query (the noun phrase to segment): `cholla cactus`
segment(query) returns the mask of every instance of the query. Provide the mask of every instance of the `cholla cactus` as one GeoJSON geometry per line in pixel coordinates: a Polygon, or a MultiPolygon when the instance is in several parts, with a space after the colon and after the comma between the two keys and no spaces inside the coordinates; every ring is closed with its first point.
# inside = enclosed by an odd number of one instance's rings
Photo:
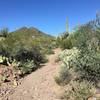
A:
{"type": "Polygon", "coordinates": [[[0,63],[4,62],[3,61],[2,56],[0,56],[0,63]]]}
{"type": "Polygon", "coordinates": [[[74,47],[73,49],[67,50],[67,49],[60,53],[59,58],[64,64],[66,64],[69,69],[70,67],[71,60],[72,61],[76,61],[76,60],[79,56],[80,51],[76,48],[74,47]]]}
{"type": "Polygon", "coordinates": [[[3,56],[0,56],[0,63],[3,63],[5,59],[6,61],[7,57],[3,56]]]}

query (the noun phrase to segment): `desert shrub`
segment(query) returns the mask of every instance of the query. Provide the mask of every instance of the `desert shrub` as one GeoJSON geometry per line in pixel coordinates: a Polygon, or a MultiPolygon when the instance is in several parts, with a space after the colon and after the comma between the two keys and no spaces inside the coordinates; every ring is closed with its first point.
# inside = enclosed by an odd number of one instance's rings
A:
{"type": "Polygon", "coordinates": [[[37,69],[38,68],[40,67],[36,65],[32,59],[31,61],[29,60],[26,62],[20,63],[19,67],[18,65],[19,71],[20,69],[23,75],[25,74],[28,74],[37,69]]]}
{"type": "Polygon", "coordinates": [[[60,85],[64,85],[68,84],[71,80],[71,78],[72,78],[70,73],[69,72],[69,71],[64,64],[62,64],[61,69],[59,72],[58,76],[55,76],[54,78],[57,84],[60,85]]]}
{"type": "Polygon", "coordinates": [[[46,37],[42,37],[35,40],[35,41],[37,44],[41,53],[46,54],[50,54],[54,53],[53,50],[55,48],[55,44],[53,43],[55,43],[54,39],[44,38],[46,37]]]}
{"type": "Polygon", "coordinates": [[[70,37],[71,39],[72,47],[76,47],[82,50],[82,49],[86,48],[85,49],[93,50],[97,51],[100,44],[99,36],[97,35],[100,35],[100,33],[98,33],[95,31],[93,31],[90,27],[84,26],[82,26],[78,29],[80,30],[75,31],[70,37]]]}
{"type": "Polygon", "coordinates": [[[63,98],[65,100],[86,100],[90,97],[94,95],[94,91],[93,93],[94,89],[94,88],[92,84],[86,81],[81,82],[75,81],[71,81],[69,85],[67,86],[66,87],[65,93],[63,94],[61,98],[63,98]]]}
{"type": "Polygon", "coordinates": [[[54,54],[54,51],[50,48],[44,48],[43,50],[42,48],[42,53],[50,54],[54,54]]]}
{"type": "Polygon", "coordinates": [[[16,33],[14,36],[14,34],[10,34],[4,41],[1,41],[1,48],[0,48],[3,55],[9,58],[10,59],[15,59],[19,61],[24,61],[28,59],[30,60],[34,60],[36,63],[43,62],[44,58],[43,59],[44,55],[41,54],[39,50],[39,48],[36,42],[35,43],[35,39],[34,41],[29,38],[25,39],[27,38],[24,36],[20,36],[18,35],[17,37],[16,33]]]}
{"type": "Polygon", "coordinates": [[[63,33],[59,36],[57,37],[56,41],[56,45],[61,48],[64,49],[68,48],[69,50],[70,46],[70,40],[67,39],[69,35],[69,33],[65,32],[63,33]],[[67,46],[66,44],[67,42],[67,46]]]}
{"type": "MultiPolygon", "coordinates": [[[[72,33],[67,37],[63,39],[62,40],[62,44],[64,40],[64,39],[68,40],[68,38],[70,42],[67,42],[66,40],[65,45],[67,45],[69,43],[71,47],[70,46],[70,50],[67,49],[62,52],[59,56],[60,59],[65,65],[68,70],[71,68],[75,70],[75,72],[79,74],[80,76],[80,78],[85,79],[89,81],[95,82],[100,81],[99,74],[100,76],[100,34],[99,30],[97,33],[97,29],[98,31],[100,27],[99,23],[100,25],[99,21],[100,21],[97,17],[96,20],[91,21],[84,25],[79,27],[77,30],[72,33]]],[[[62,45],[63,49],[64,48],[66,47],[62,45]]]]}
{"type": "Polygon", "coordinates": [[[25,49],[18,51],[20,52],[17,52],[16,56],[15,54],[15,58],[17,61],[26,62],[28,61],[26,60],[34,60],[34,63],[37,65],[41,64],[39,63],[44,63],[46,61],[45,56],[46,55],[42,55],[39,51],[40,50],[37,50],[36,48],[32,50],[27,51],[29,50],[23,50],[25,49]]]}
{"type": "Polygon", "coordinates": [[[7,76],[6,75],[2,76],[4,75],[0,75],[0,84],[6,81],[7,80],[7,76]]]}
{"type": "Polygon", "coordinates": [[[56,82],[60,85],[64,84],[67,87],[69,84],[72,88],[70,90],[66,90],[66,92],[64,95],[64,99],[69,100],[87,100],[87,98],[90,94],[91,96],[91,86],[95,86],[96,89],[97,85],[99,88],[98,84],[100,81],[100,17],[98,18],[96,18],[96,20],[91,21],[86,24],[85,24],[81,26],[76,30],[71,33],[68,37],[61,39],[63,38],[59,38],[59,42],[61,46],[60,47],[64,49],[59,56],[59,58],[62,62],[63,64],[63,68],[61,65],[61,69],[58,76],[55,79],[56,82]]]}
{"type": "Polygon", "coordinates": [[[60,43],[59,41],[59,44],[62,49],[72,49],[70,48],[76,47],[80,49],[82,49],[86,48],[92,50],[90,49],[98,50],[99,49],[100,51],[99,47],[100,49],[100,32],[98,32],[94,30],[90,29],[92,28],[87,26],[88,25],[82,25],[84,26],[79,26],[81,27],[77,30],[69,34],[69,36],[63,39],[59,39],[60,43]]]}
{"type": "Polygon", "coordinates": [[[53,54],[54,53],[53,48],[53,46],[51,45],[47,45],[41,44],[40,48],[40,52],[43,54],[53,54]]]}
{"type": "Polygon", "coordinates": [[[71,40],[69,38],[69,37],[65,39],[60,43],[60,48],[64,49],[68,49],[72,48],[71,40]]]}
{"type": "Polygon", "coordinates": [[[73,81],[73,76],[76,76],[72,74],[74,74],[74,71],[72,70],[74,66],[74,63],[77,63],[73,61],[75,60],[76,61],[79,56],[78,54],[81,52],[76,48],[74,48],[70,50],[65,50],[59,54],[59,58],[62,62],[61,68],[59,72],[58,76],[55,77],[55,81],[60,85],[64,85],[68,84],[72,79],[73,81]]]}
{"type": "MultiPolygon", "coordinates": [[[[69,71],[70,69],[74,69],[75,72],[78,73],[78,74],[80,78],[81,79],[85,79],[89,81],[97,83],[99,80],[100,82],[100,53],[95,53],[95,51],[93,52],[94,51],[89,52],[91,51],[85,51],[85,52],[77,50],[79,49],[74,48],[70,50],[64,50],[59,56],[65,67],[64,66],[64,70],[61,70],[60,75],[61,73],[65,73],[65,70],[68,70],[69,71]]],[[[69,72],[66,71],[66,74],[69,72]]],[[[62,74],[64,75],[65,75],[65,74],[62,74]]],[[[62,77],[63,79],[63,76],[62,77]]]]}
{"type": "Polygon", "coordinates": [[[65,92],[61,97],[62,99],[67,100],[86,100],[91,96],[93,96],[93,92],[95,88],[96,86],[97,88],[99,81],[100,83],[100,53],[93,51],[93,50],[90,52],[91,51],[86,49],[82,50],[76,48],[75,48],[68,50],[68,49],[61,52],[59,56],[59,57],[62,62],[61,68],[58,74],[55,78],[56,83],[60,85],[63,85],[65,90],[65,92]]]}
{"type": "Polygon", "coordinates": [[[59,55],[59,58],[65,65],[69,65],[67,66],[69,69],[71,66],[70,66],[71,61],[73,61],[74,59],[79,57],[80,50],[78,50],[77,48],[74,48],[69,50],[67,49],[61,52],[59,55]],[[69,66],[69,67],[68,66],[69,66]]]}
{"type": "Polygon", "coordinates": [[[2,64],[8,65],[8,62],[11,66],[15,66],[16,70],[21,70],[23,74],[23,75],[31,72],[32,71],[33,71],[40,67],[40,64],[45,62],[47,61],[46,56],[46,54],[50,54],[54,52],[53,51],[52,41],[54,41],[53,37],[46,36],[45,34],[39,36],[37,35],[38,36],[33,36],[31,32],[27,33],[30,30],[25,30],[24,32],[24,29],[22,33],[22,30],[20,34],[20,30],[18,34],[17,30],[15,33],[9,33],[7,37],[4,40],[0,41],[0,62],[2,62],[2,64]],[[14,61],[16,61],[16,65],[13,65],[14,61]],[[2,57],[4,58],[6,59],[2,59],[2,57]],[[36,37],[38,38],[35,38],[36,37]]]}
{"type": "Polygon", "coordinates": [[[80,49],[82,49],[86,48],[91,50],[91,49],[96,51],[98,50],[99,52],[100,48],[100,15],[98,15],[95,20],[90,21],[87,23],[78,27],[77,30],[75,30],[71,33],[68,35],[64,35],[64,33],[62,37],[62,35],[57,38],[58,45],[63,49],[70,49],[74,47],[76,47],[80,49]]]}
{"type": "Polygon", "coordinates": [[[91,82],[94,82],[96,85],[99,80],[100,82],[100,53],[92,52],[88,51],[90,52],[81,53],[79,57],[76,62],[75,64],[74,62],[74,67],[77,72],[80,73],[80,77],[83,79],[85,79],[91,82]]]}

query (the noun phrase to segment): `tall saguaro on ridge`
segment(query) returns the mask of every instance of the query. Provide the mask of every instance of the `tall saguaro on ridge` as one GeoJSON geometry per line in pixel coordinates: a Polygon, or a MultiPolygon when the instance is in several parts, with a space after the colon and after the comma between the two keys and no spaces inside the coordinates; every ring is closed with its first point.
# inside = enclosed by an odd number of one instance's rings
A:
{"type": "Polygon", "coordinates": [[[66,25],[66,32],[70,33],[69,32],[69,21],[67,16],[66,25]]]}

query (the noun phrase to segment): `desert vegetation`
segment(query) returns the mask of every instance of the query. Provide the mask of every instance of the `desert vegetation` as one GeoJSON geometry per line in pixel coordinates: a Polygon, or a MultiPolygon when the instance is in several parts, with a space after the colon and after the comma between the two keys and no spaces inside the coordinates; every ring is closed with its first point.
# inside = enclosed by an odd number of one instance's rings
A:
{"type": "Polygon", "coordinates": [[[95,93],[94,91],[99,88],[100,88],[100,15],[98,14],[97,14],[95,19],[83,25],[79,26],[78,27],[77,29],[70,33],[66,32],[62,35],[57,37],[57,45],[63,50],[59,55],[58,59],[62,62],[61,66],[61,70],[60,70],[58,75],[55,77],[55,81],[60,85],[64,87],[65,87],[65,92],[61,97],[62,99],[67,100],[87,100],[89,97],[94,95],[95,93]]]}
{"type": "Polygon", "coordinates": [[[17,80],[22,77],[41,67],[41,64],[47,62],[46,54],[52,54],[53,52],[53,47],[54,37],[51,36],[44,33],[40,31],[35,28],[31,27],[31,28],[24,27],[22,28],[17,30],[13,32],[8,32],[8,29],[6,28],[1,29],[0,34],[0,83],[5,82],[16,80],[17,80]]]}
{"type": "MultiPolygon", "coordinates": [[[[61,35],[56,38],[42,32],[37,29],[32,27],[28,28],[27,27],[23,27],[13,32],[9,32],[7,27],[2,29],[1,28],[0,35],[0,85],[2,86],[3,83],[13,83],[13,85],[18,85],[17,83],[20,79],[42,67],[44,63],[47,63],[46,68],[42,70],[48,75],[48,79],[45,78],[43,81],[42,78],[44,78],[45,74],[43,74],[43,76],[40,80],[44,82],[43,84],[44,86],[45,80],[47,80],[46,84],[55,84],[52,82],[50,83],[49,77],[50,78],[49,74],[51,73],[53,74],[54,67],[58,67],[58,63],[60,60],[61,64],[61,65],[60,69],[58,73],[54,78],[55,81],[64,91],[62,95],[60,95],[60,99],[69,100],[88,100],[88,98],[95,96],[97,90],[100,90],[100,15],[98,14],[97,14],[95,19],[86,23],[87,24],[81,25],[76,28],[71,32],[69,32],[67,24],[67,31],[62,33],[61,35]],[[51,59],[55,60],[56,55],[57,56],[58,52],[60,52],[57,59],[55,64],[51,59]],[[50,58],[46,55],[53,54],[54,54],[54,50],[55,51],[55,55],[51,56],[50,58]],[[53,66],[54,64],[54,66],[49,69],[48,66],[53,66]],[[48,63],[48,58],[51,61],[49,62],[48,63]],[[56,50],[53,49],[57,48],[56,50]],[[51,71],[46,71],[49,70],[51,71]]],[[[38,83],[38,88],[40,84],[41,83],[38,83]]],[[[40,74],[42,73],[40,70],[40,74]]],[[[42,91],[45,89],[41,90],[42,91]]]]}

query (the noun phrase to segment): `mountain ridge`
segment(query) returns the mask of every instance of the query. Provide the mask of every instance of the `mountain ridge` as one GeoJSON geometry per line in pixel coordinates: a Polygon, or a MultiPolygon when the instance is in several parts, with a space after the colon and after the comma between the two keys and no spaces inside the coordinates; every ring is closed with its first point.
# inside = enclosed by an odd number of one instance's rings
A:
{"type": "Polygon", "coordinates": [[[47,37],[54,38],[54,36],[52,36],[46,33],[41,31],[38,29],[34,27],[29,27],[23,26],[25,27],[22,27],[14,31],[10,32],[12,35],[12,33],[17,34],[21,34],[26,35],[24,34],[31,36],[29,35],[33,36],[33,35],[37,37],[41,37],[42,36],[47,37]]]}

